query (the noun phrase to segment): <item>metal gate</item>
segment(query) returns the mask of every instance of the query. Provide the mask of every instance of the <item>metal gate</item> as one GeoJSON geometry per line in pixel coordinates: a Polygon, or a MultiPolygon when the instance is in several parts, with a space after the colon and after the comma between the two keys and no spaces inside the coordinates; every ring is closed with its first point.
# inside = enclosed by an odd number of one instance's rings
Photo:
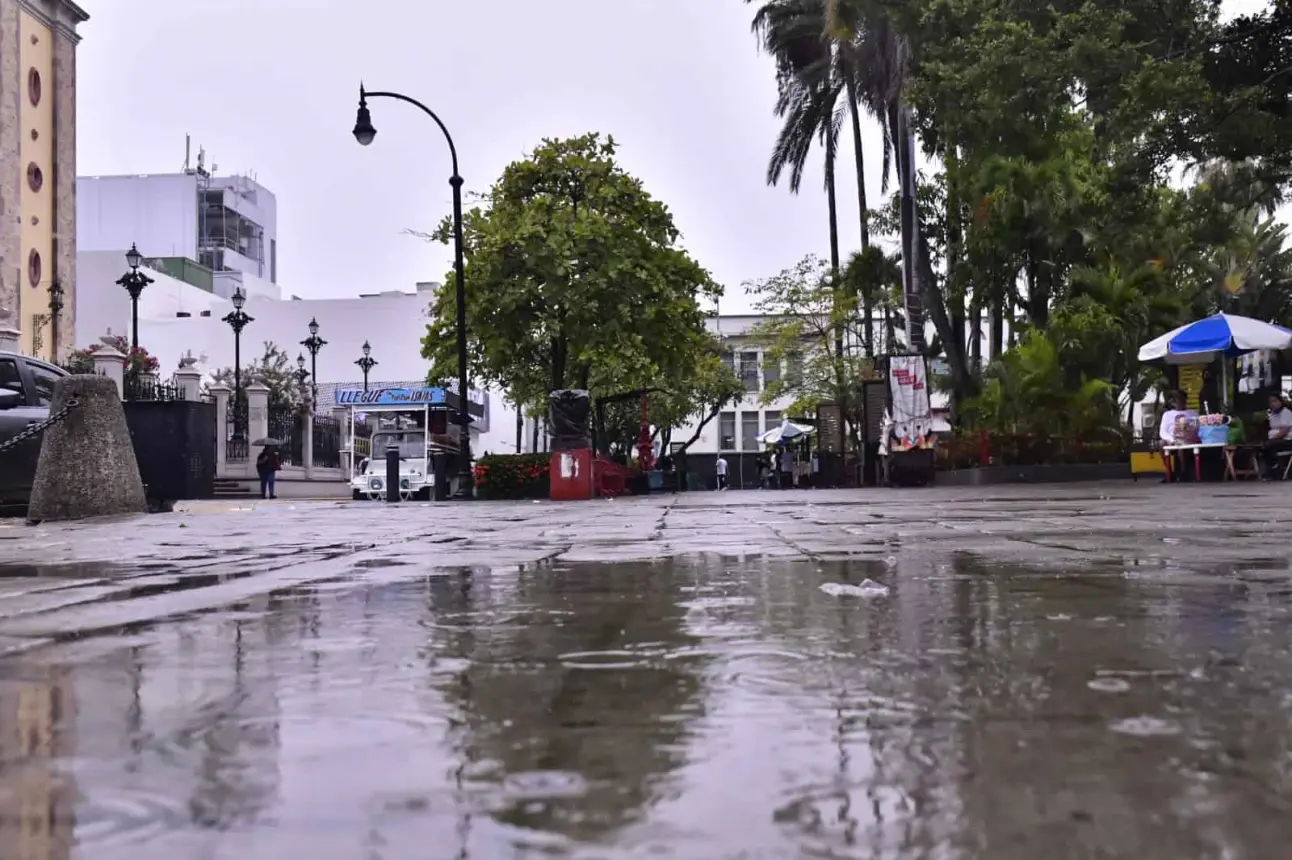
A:
{"type": "Polygon", "coordinates": [[[213,498],[216,469],[216,412],[214,403],[198,401],[126,401],[123,405],[145,491],[151,501],[166,501],[213,498]]]}

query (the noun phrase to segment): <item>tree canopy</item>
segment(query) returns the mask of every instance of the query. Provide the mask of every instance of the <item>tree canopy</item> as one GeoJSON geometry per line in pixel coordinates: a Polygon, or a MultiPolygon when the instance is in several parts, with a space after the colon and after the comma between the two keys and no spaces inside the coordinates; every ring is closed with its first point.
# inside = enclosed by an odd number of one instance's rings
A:
{"type": "MultiPolygon", "coordinates": [[[[660,407],[674,415],[703,409],[702,396],[691,397],[716,345],[705,328],[701,302],[712,302],[722,293],[717,283],[684,250],[669,210],[617,164],[614,138],[589,134],[567,140],[544,139],[530,155],[511,164],[464,219],[465,281],[471,372],[474,378],[507,390],[511,399],[532,410],[542,409],[551,390],[583,387],[598,396],[651,387],[667,390],[660,407]]],[[[450,273],[435,299],[423,347],[433,381],[454,379],[457,371],[455,277],[450,273]]],[[[452,224],[446,220],[432,235],[445,244],[452,242],[452,224]]]]}

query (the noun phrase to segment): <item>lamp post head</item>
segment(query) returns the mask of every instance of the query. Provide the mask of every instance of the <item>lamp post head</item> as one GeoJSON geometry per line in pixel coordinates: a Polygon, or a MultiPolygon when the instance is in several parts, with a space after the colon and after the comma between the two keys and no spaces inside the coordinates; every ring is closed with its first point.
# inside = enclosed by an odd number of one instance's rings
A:
{"type": "Polygon", "coordinates": [[[316,337],[318,333],[319,329],[319,325],[316,319],[312,317],[308,327],[311,337],[316,337]]]}
{"type": "Polygon", "coordinates": [[[138,250],[136,244],[132,243],[130,250],[126,254],[126,259],[129,267],[133,270],[137,270],[141,264],[142,260],[142,255],[138,250]]]}
{"type": "Polygon", "coordinates": [[[304,371],[305,366],[306,362],[303,354],[299,353],[296,362],[297,366],[300,371],[304,371]]]}
{"type": "Polygon", "coordinates": [[[361,83],[359,104],[357,112],[356,121],[353,131],[354,136],[360,145],[366,146],[371,144],[375,138],[377,132],[372,124],[369,110],[366,103],[366,94],[361,83]]]}
{"type": "Polygon", "coordinates": [[[369,343],[366,339],[362,347],[362,353],[365,358],[370,356],[372,351],[369,343]]]}
{"type": "Polygon", "coordinates": [[[236,310],[241,311],[244,306],[246,299],[241,287],[237,287],[231,299],[231,302],[236,310]]]}
{"type": "Polygon", "coordinates": [[[64,295],[61,284],[58,280],[54,280],[49,287],[49,307],[52,314],[57,316],[64,307],[63,295],[64,295]]]}

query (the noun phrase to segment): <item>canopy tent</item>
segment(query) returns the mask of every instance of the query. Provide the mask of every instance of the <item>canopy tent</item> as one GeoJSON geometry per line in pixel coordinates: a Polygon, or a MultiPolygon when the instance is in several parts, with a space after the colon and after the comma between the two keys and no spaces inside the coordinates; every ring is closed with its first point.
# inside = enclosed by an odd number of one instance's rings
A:
{"type": "Polygon", "coordinates": [[[760,443],[773,445],[796,440],[814,432],[814,428],[793,423],[785,419],[780,426],[771,429],[756,437],[760,443]]]}
{"type": "Polygon", "coordinates": [[[1219,313],[1212,316],[1181,326],[1141,346],[1137,355],[1140,361],[1164,360],[1172,364],[1206,364],[1220,356],[1236,356],[1258,350],[1282,350],[1292,347],[1292,330],[1246,317],[1219,313]]]}

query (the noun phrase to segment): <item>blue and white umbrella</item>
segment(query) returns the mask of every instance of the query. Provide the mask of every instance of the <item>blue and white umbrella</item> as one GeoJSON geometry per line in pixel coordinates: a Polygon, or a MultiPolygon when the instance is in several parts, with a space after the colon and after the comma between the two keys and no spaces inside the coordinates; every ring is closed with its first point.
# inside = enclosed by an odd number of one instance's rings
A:
{"type": "Polygon", "coordinates": [[[1258,350],[1282,350],[1292,347],[1292,330],[1246,317],[1220,313],[1185,325],[1144,344],[1138,351],[1139,361],[1163,360],[1173,364],[1197,364],[1208,363],[1220,355],[1235,356],[1258,350]]]}

